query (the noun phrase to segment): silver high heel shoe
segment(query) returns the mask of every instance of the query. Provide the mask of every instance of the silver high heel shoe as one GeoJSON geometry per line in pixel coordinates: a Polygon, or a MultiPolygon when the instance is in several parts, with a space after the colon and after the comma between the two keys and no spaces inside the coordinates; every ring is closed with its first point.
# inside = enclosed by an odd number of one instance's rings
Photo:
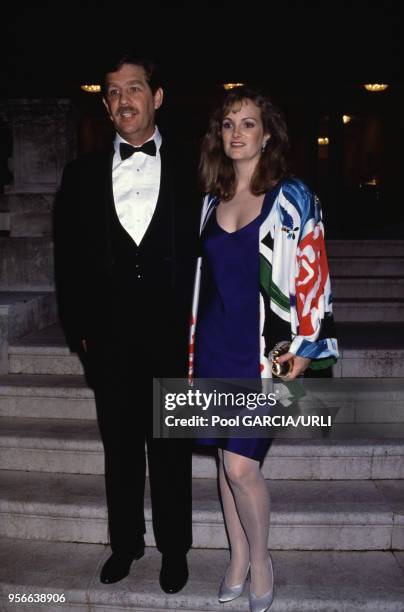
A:
{"type": "Polygon", "coordinates": [[[272,578],[272,586],[270,590],[262,596],[258,597],[250,590],[249,598],[250,610],[252,612],[266,612],[270,607],[273,601],[274,595],[274,577],[272,561],[270,554],[269,557],[269,565],[270,571],[272,578]]]}
{"type": "Polygon", "coordinates": [[[223,578],[219,588],[218,599],[220,603],[228,602],[233,600],[240,596],[243,592],[250,568],[250,564],[249,562],[247,569],[245,577],[242,583],[237,585],[231,586],[226,585],[226,572],[224,578],[223,578]]]}

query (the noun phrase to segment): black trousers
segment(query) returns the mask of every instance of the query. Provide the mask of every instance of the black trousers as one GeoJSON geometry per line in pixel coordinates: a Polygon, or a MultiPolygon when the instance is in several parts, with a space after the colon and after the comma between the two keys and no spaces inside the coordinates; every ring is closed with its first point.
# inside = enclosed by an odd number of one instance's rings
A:
{"type": "Polygon", "coordinates": [[[152,431],[152,377],[159,374],[155,359],[139,336],[131,334],[126,336],[122,335],[111,340],[89,340],[87,357],[88,377],[95,394],[98,422],[105,453],[105,478],[110,541],[112,550],[131,554],[144,546],[145,521],[144,500],[146,469],[146,447],[149,475],[153,529],[157,547],[160,552],[174,551],[186,553],[192,543],[192,502],[191,498],[192,476],[192,448],[190,440],[154,439],[152,431]]]}

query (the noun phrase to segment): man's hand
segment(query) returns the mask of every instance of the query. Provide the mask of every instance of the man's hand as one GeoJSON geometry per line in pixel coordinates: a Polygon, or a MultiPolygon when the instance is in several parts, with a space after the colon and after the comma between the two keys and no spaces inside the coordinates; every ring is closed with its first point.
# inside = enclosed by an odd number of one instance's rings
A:
{"type": "Polygon", "coordinates": [[[289,352],[277,358],[277,363],[282,363],[288,361],[293,358],[294,360],[293,367],[291,371],[287,376],[283,377],[287,380],[291,380],[294,379],[304,372],[308,367],[311,360],[308,358],[297,356],[290,352],[289,352]]]}
{"type": "Polygon", "coordinates": [[[87,343],[85,339],[82,339],[80,342],[83,349],[86,354],[87,352],[87,343]]]}

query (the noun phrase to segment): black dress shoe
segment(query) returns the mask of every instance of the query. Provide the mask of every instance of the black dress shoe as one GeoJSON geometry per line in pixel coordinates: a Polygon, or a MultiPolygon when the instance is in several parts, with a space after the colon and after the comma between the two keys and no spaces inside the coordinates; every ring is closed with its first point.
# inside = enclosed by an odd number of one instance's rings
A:
{"type": "Polygon", "coordinates": [[[144,549],[141,549],[133,554],[114,552],[106,561],[101,571],[100,577],[100,581],[105,584],[115,583],[126,577],[129,573],[130,567],[132,562],[141,558],[144,554],[144,549]]]}
{"type": "Polygon", "coordinates": [[[160,585],[163,591],[171,594],[180,591],[185,585],[188,579],[188,569],[186,555],[184,554],[163,553],[162,558],[162,564],[160,574],[160,585]]]}

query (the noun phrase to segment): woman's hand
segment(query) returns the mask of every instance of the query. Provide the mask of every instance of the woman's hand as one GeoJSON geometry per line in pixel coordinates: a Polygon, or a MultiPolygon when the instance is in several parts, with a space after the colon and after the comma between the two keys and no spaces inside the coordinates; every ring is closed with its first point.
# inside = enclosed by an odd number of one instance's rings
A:
{"type": "Polygon", "coordinates": [[[282,363],[288,361],[293,358],[294,360],[293,367],[290,373],[284,377],[286,380],[290,380],[294,379],[304,372],[308,367],[311,360],[308,358],[297,356],[290,352],[288,352],[278,357],[277,360],[278,363],[282,363]]]}

